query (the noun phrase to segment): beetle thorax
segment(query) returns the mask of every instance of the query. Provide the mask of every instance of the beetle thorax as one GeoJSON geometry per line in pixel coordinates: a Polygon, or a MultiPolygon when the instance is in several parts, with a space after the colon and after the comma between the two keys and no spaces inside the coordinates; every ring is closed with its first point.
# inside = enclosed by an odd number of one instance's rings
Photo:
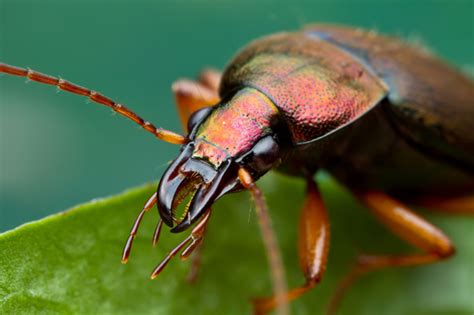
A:
{"type": "Polygon", "coordinates": [[[234,95],[229,101],[218,106],[200,126],[195,138],[195,149],[193,153],[193,158],[204,159],[217,168],[226,159],[231,157],[235,158],[241,154],[250,150],[257,141],[271,132],[271,123],[274,117],[278,114],[278,110],[271,100],[263,94],[257,90],[252,88],[243,88],[234,95]]]}

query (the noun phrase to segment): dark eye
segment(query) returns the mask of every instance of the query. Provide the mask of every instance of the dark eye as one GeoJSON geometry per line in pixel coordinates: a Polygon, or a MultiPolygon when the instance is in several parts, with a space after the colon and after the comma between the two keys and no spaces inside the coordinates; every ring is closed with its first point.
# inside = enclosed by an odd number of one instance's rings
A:
{"type": "Polygon", "coordinates": [[[200,109],[193,113],[188,120],[188,124],[187,126],[188,132],[191,132],[195,126],[199,123],[205,118],[209,115],[212,110],[213,107],[207,107],[200,109]]]}
{"type": "Polygon", "coordinates": [[[272,136],[268,136],[263,138],[256,143],[252,150],[253,155],[251,163],[252,168],[257,171],[265,171],[271,168],[276,161],[277,161],[280,156],[280,148],[278,144],[272,136]]]}

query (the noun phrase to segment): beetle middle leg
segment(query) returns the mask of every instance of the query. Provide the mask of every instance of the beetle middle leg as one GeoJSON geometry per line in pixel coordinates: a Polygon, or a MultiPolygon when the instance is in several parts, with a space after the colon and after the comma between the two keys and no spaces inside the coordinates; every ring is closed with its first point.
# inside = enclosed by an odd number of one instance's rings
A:
{"type": "Polygon", "coordinates": [[[365,192],[358,192],[357,195],[360,199],[372,212],[377,218],[383,224],[397,236],[417,248],[424,252],[419,254],[397,255],[362,254],[357,257],[356,264],[352,271],[341,281],[329,305],[328,314],[334,313],[343,295],[354,281],[361,276],[369,272],[388,267],[408,266],[428,264],[440,261],[454,255],[455,249],[448,237],[439,229],[418,215],[403,204],[384,193],[379,191],[369,191],[365,192]]]}
{"type": "MultiPolygon", "coordinates": [[[[288,291],[285,298],[289,301],[296,299],[320,282],[325,271],[326,267],[329,245],[330,232],[329,229],[329,221],[323,201],[316,184],[310,177],[307,181],[307,195],[303,206],[301,212],[299,227],[299,234],[298,247],[300,264],[306,280],[303,285],[288,291]]],[[[267,298],[259,298],[254,301],[255,311],[256,314],[263,314],[272,310],[275,306],[275,297],[269,297],[267,298]]]]}

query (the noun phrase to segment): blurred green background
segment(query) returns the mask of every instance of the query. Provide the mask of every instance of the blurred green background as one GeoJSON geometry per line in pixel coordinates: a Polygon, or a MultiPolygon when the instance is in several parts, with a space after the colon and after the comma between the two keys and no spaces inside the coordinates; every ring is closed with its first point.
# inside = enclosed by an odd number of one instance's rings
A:
{"type": "MultiPolygon", "coordinates": [[[[258,1],[194,1],[39,1],[1,0],[0,5],[0,55],[4,62],[59,76],[98,91],[130,107],[159,126],[180,131],[170,89],[171,83],[179,77],[193,76],[204,66],[222,67],[239,48],[256,37],[283,30],[296,30],[305,24],[313,22],[342,23],[370,28],[422,42],[447,60],[469,71],[474,63],[474,4],[473,0],[417,1],[258,1]]],[[[99,106],[87,103],[83,98],[62,92],[58,95],[54,88],[26,82],[23,78],[2,76],[0,80],[0,231],[7,230],[27,221],[40,218],[93,198],[116,193],[130,187],[157,180],[178,149],[158,141],[135,125],[99,106]]]]}

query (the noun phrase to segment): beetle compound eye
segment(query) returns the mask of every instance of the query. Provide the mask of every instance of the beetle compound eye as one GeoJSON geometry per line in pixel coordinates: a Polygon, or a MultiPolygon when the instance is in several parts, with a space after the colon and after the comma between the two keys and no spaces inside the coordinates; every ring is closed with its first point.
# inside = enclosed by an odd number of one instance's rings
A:
{"type": "Polygon", "coordinates": [[[187,128],[189,132],[191,132],[195,126],[208,116],[212,110],[213,107],[206,107],[201,109],[200,109],[193,113],[189,118],[187,128]]]}
{"type": "Polygon", "coordinates": [[[253,156],[250,165],[253,169],[259,172],[261,171],[265,171],[271,168],[276,160],[279,158],[280,152],[280,147],[272,136],[267,136],[258,141],[255,145],[252,150],[253,156]]]}

